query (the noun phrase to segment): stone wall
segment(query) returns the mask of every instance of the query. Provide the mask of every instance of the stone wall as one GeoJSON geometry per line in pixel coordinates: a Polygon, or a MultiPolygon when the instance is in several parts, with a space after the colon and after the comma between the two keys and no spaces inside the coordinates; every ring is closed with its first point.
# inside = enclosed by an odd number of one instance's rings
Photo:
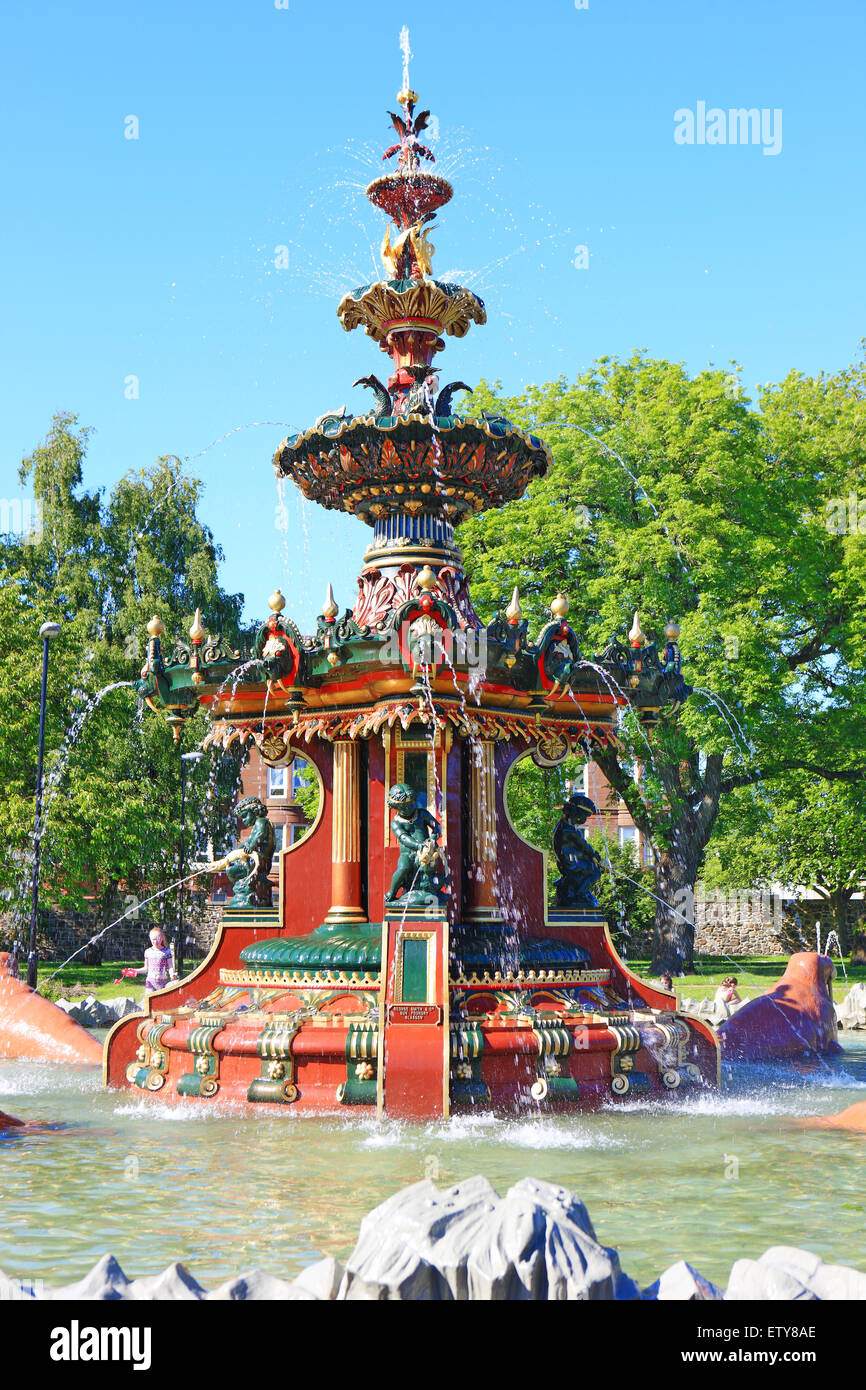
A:
{"type": "MultiPolygon", "coordinates": [[[[141,909],[136,919],[128,918],[109,929],[92,948],[81,950],[103,929],[104,921],[96,914],[77,913],[40,912],[39,958],[59,963],[78,953],[75,958],[83,964],[96,964],[100,961],[140,961],[149,944],[149,932],[156,925],[166,931],[169,941],[173,942],[176,923],[170,919],[164,924],[141,909]]],[[[185,955],[187,961],[200,958],[207,954],[222,917],[223,906],[207,901],[187,909],[185,955]]]]}
{"type": "MultiPolygon", "coordinates": [[[[786,957],[797,950],[815,950],[817,945],[816,923],[820,923],[822,950],[831,926],[831,915],[826,903],[816,899],[786,901],[756,892],[697,897],[694,906],[695,934],[695,952],[697,956],[724,956],[775,955],[786,957]]],[[[636,933],[625,940],[627,956],[633,959],[644,959],[652,955],[651,933],[636,933]]],[[[863,901],[853,901],[848,907],[848,920],[852,934],[863,929],[864,905],[863,901]]],[[[832,948],[832,955],[839,953],[834,942],[832,948]]]]}
{"type": "Polygon", "coordinates": [[[788,955],[790,949],[786,947],[785,916],[780,900],[773,903],[756,894],[733,900],[730,895],[721,900],[710,898],[697,898],[695,906],[695,953],[706,955],[788,955]]]}

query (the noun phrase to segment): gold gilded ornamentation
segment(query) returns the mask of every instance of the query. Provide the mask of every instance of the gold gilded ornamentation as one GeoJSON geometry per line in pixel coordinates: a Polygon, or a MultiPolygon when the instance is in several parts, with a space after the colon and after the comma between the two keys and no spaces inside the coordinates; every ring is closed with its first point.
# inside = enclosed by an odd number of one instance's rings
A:
{"type": "Polygon", "coordinates": [[[392,244],[390,237],[390,224],[386,229],[381,245],[380,252],[383,265],[390,279],[400,279],[400,265],[409,249],[423,276],[430,275],[435,248],[419,222],[402,232],[392,244]]]}
{"type": "Polygon", "coordinates": [[[287,746],[283,738],[277,734],[269,733],[263,739],[260,747],[262,755],[266,761],[275,762],[285,756],[287,750],[287,746]]]}
{"type": "Polygon", "coordinates": [[[346,332],[362,325],[369,336],[381,344],[395,326],[407,329],[414,327],[438,334],[442,332],[460,338],[466,335],[471,323],[482,325],[486,322],[486,311],[481,301],[470,290],[462,288],[449,295],[432,279],[410,284],[399,290],[383,281],[372,284],[357,298],[351,293],[344,295],[336,311],[346,332]]]}
{"type": "Polygon", "coordinates": [[[332,857],[334,863],[354,863],[360,860],[359,750],[357,741],[340,740],[334,744],[333,823],[333,842],[332,857]]]}
{"type": "Polygon", "coordinates": [[[326,598],[321,611],[326,620],[330,621],[336,617],[339,611],[334,595],[331,583],[328,583],[326,598]]]}
{"type": "Polygon", "coordinates": [[[511,600],[506,610],[506,617],[510,625],[515,625],[519,624],[523,617],[523,613],[520,602],[519,595],[519,589],[515,585],[511,600]]]}
{"type": "Polygon", "coordinates": [[[555,618],[564,619],[568,616],[570,605],[568,598],[559,591],[550,604],[550,611],[555,618]]]}
{"type": "Polygon", "coordinates": [[[532,754],[532,759],[538,766],[545,767],[555,766],[563,760],[569,753],[569,741],[558,732],[550,732],[540,738],[532,754]]]}

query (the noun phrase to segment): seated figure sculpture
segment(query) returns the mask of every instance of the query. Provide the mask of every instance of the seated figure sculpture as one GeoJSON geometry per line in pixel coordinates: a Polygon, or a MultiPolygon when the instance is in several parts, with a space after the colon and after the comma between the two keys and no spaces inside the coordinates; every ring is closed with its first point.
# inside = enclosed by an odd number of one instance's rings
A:
{"type": "Polygon", "coordinates": [[[553,847],[560,875],[555,885],[555,907],[591,908],[599,906],[592,889],[601,876],[600,857],[589,843],[580,827],[597,809],[591,799],[581,793],[570,797],[563,806],[562,815],[554,831],[553,847]]]}
{"type": "Polygon", "coordinates": [[[261,799],[249,795],[237,804],[236,813],[244,827],[252,827],[251,835],[232,853],[236,856],[227,866],[226,871],[233,885],[232,906],[272,906],[272,889],[268,878],[275,850],[275,835],[273,826],[267,817],[267,811],[261,799]]]}
{"type": "Polygon", "coordinates": [[[193,863],[192,867],[199,872],[225,872],[231,881],[233,893],[228,905],[232,907],[272,907],[272,889],[268,878],[271,868],[276,845],[274,828],[267,816],[267,809],[259,797],[249,796],[239,802],[235,809],[235,813],[244,827],[252,827],[251,834],[226,855],[215,861],[193,863]]]}
{"type": "Polygon", "coordinates": [[[400,858],[384,901],[390,905],[399,900],[409,906],[427,907],[447,903],[448,872],[443,853],[438,843],[441,832],[440,822],[418,803],[417,795],[407,783],[397,783],[389,791],[388,806],[396,812],[392,821],[392,832],[400,847],[400,858]]]}

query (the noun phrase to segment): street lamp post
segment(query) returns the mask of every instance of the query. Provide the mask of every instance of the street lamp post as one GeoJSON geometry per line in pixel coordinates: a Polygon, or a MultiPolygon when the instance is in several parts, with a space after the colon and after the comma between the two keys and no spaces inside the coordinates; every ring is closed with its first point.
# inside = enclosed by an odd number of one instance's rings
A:
{"type": "Polygon", "coordinates": [[[46,622],[41,626],[39,635],[43,640],[43,650],[36,792],[36,800],[30,933],[27,975],[27,984],[35,990],[37,983],[38,881],[39,877],[42,824],[43,771],[49,641],[61,633],[60,623],[46,622]]]}
{"type": "Polygon", "coordinates": [[[175,954],[175,967],[178,978],[182,978],[184,962],[184,918],[183,903],[185,868],[185,791],[186,775],[185,770],[187,762],[195,764],[203,758],[204,754],[196,750],[188,753],[180,755],[181,787],[181,821],[179,879],[179,896],[178,927],[175,954]]]}

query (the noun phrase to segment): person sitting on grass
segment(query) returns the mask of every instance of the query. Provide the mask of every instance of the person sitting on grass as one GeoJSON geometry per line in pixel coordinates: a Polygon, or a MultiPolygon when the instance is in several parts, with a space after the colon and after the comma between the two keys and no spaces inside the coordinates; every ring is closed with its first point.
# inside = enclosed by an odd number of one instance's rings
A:
{"type": "Polygon", "coordinates": [[[151,946],[144,951],[145,966],[137,969],[124,970],[122,975],[133,976],[145,974],[145,992],[150,993],[163,989],[169,981],[177,979],[172,954],[161,929],[153,928],[149,934],[151,946]]]}
{"type": "Polygon", "coordinates": [[[738,977],[728,976],[723,979],[721,985],[716,991],[715,1000],[717,1004],[724,1004],[728,1012],[743,1002],[737,990],[738,977]]]}

